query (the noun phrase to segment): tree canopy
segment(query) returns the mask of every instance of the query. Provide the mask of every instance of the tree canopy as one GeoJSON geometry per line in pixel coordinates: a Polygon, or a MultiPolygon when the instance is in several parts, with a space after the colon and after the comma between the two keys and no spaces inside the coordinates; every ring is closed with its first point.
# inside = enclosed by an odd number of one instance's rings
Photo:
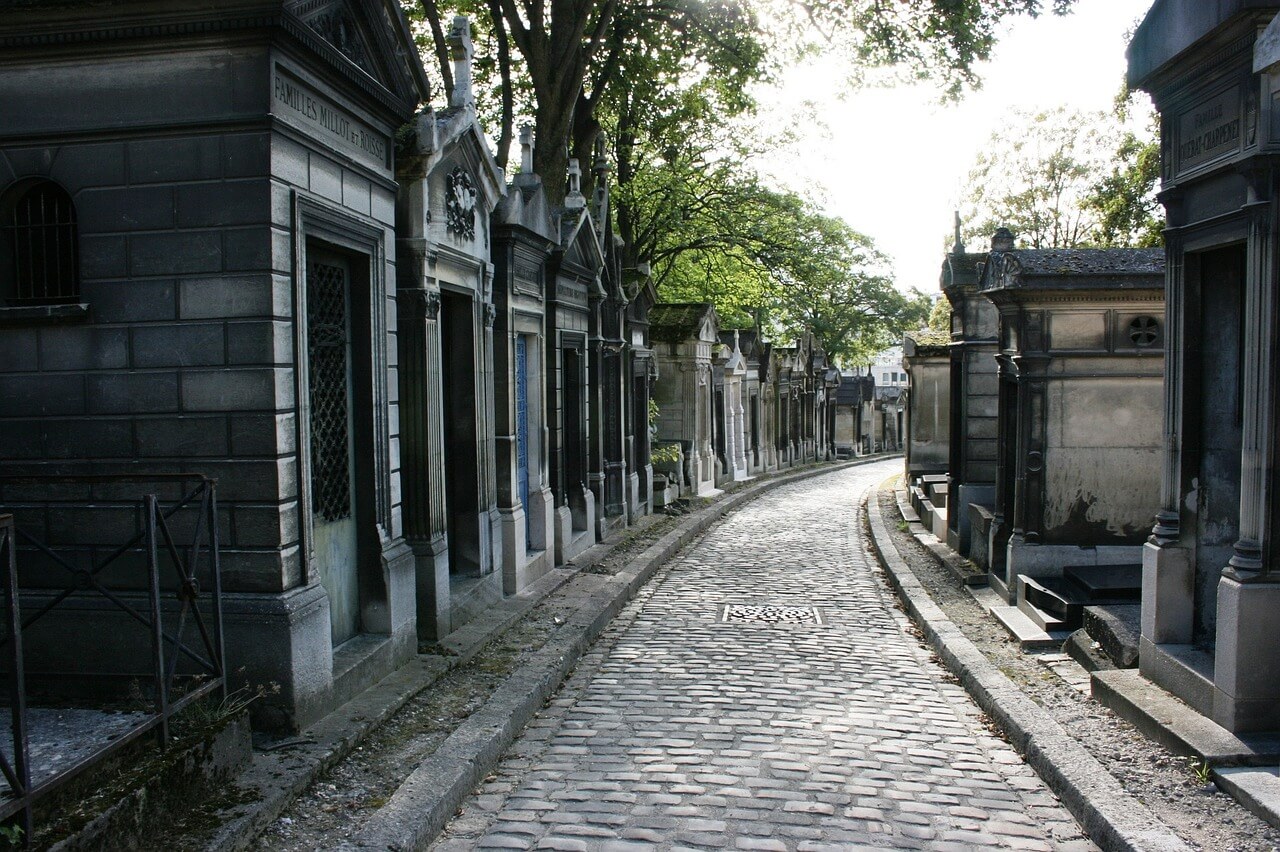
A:
{"type": "Polygon", "coordinates": [[[727,325],[742,327],[758,321],[776,335],[812,329],[835,360],[862,360],[925,319],[930,306],[925,296],[896,291],[887,261],[870,240],[801,197],[766,185],[749,163],[765,143],[740,127],[754,109],[750,89],[784,63],[816,49],[845,51],[854,69],[892,68],[917,78],[935,79],[951,95],[976,82],[973,66],[990,55],[998,22],[1012,15],[1066,11],[1075,0],[787,0],[764,7],[739,0],[483,0],[402,0],[421,28],[425,50],[436,58],[438,79],[451,86],[445,15],[478,16],[476,38],[486,59],[477,65],[478,101],[485,119],[498,129],[499,161],[505,165],[517,113],[535,116],[535,168],[553,199],[563,194],[567,161],[572,156],[586,164],[602,136],[616,166],[613,210],[627,268],[650,264],[662,299],[713,301],[727,325]]]}
{"type": "Polygon", "coordinates": [[[1126,96],[1113,113],[1076,111],[1063,108],[1034,112],[1014,112],[992,136],[969,175],[962,203],[967,242],[982,246],[997,227],[1006,226],[1028,248],[1145,247],[1160,245],[1162,225],[1156,195],[1160,157],[1153,117],[1138,127],[1126,126],[1129,106],[1126,96]]]}

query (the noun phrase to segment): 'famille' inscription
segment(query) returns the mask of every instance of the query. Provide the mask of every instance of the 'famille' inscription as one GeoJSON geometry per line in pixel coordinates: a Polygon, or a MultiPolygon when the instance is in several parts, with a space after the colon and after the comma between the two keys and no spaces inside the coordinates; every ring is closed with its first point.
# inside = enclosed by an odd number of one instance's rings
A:
{"type": "Polygon", "coordinates": [[[1177,152],[1178,171],[1180,172],[1240,149],[1242,122],[1239,90],[1234,88],[1208,101],[1202,103],[1180,116],[1180,140],[1177,152]]]}
{"type": "Polygon", "coordinates": [[[277,70],[273,82],[274,100],[289,108],[292,116],[326,132],[330,138],[338,140],[346,148],[355,150],[372,158],[385,168],[387,160],[387,138],[363,125],[306,88],[303,84],[284,75],[277,70]]]}

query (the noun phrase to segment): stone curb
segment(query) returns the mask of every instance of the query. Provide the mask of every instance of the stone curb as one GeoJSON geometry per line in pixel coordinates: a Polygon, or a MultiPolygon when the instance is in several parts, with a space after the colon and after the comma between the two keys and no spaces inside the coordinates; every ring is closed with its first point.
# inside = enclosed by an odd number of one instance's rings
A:
{"type": "Polygon", "coordinates": [[[1191,849],[1137,799],[1126,792],[1104,766],[1002,673],[961,631],[931,599],[893,543],[879,507],[879,490],[872,490],[866,502],[873,547],[892,584],[913,619],[943,662],[957,677],[982,710],[998,724],[1018,752],[1058,796],[1093,841],[1105,850],[1184,850],[1191,849]]]}
{"type": "Polygon", "coordinates": [[[895,453],[809,468],[744,487],[691,515],[632,560],[614,576],[606,578],[531,661],[502,684],[481,710],[465,720],[406,780],[347,848],[406,851],[426,848],[476,786],[488,774],[517,735],[558,688],[596,638],[647,581],[682,548],[733,509],[776,488],[817,475],[897,457],[895,453]]]}

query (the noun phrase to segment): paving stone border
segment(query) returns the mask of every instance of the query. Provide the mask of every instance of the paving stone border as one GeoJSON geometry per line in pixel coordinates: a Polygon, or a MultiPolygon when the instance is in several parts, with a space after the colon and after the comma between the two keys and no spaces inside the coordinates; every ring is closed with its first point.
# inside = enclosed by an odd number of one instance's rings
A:
{"type": "MultiPolygon", "coordinates": [[[[900,456],[894,452],[834,463],[822,463],[747,483],[680,519],[675,527],[597,587],[533,659],[502,684],[481,710],[466,719],[408,779],[363,830],[354,848],[418,849],[431,841],[478,782],[485,777],[514,738],[578,662],[584,651],[634,594],[674,554],[731,510],[776,488],[805,478],[900,456]]],[[[256,752],[253,766],[237,780],[241,786],[258,792],[257,801],[234,810],[205,847],[210,850],[245,851],[317,777],[338,763],[415,696],[450,671],[469,661],[485,646],[586,567],[605,557],[618,542],[605,540],[577,557],[571,566],[555,568],[518,597],[510,597],[439,644],[453,656],[418,657],[292,739],[276,752],[256,752]]]]}
{"type": "Polygon", "coordinates": [[[1007,677],[958,628],[931,599],[893,543],[877,498],[881,490],[871,490],[866,503],[873,547],[891,583],[911,617],[945,665],[954,673],[982,710],[996,722],[1018,752],[1056,794],[1096,844],[1106,850],[1187,850],[1191,848],[1136,798],[1125,791],[1107,769],[1007,677]]]}

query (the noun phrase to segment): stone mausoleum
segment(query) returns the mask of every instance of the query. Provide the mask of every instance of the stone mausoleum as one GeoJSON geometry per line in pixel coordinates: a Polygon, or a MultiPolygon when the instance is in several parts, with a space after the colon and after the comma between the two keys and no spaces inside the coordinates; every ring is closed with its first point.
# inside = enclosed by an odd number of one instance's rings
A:
{"type": "Polygon", "coordinates": [[[1158,0],[1137,30],[1129,48],[1129,83],[1152,94],[1162,122],[1162,200],[1166,211],[1167,295],[1162,450],[1153,461],[1159,473],[1158,512],[1143,554],[1140,672],[1231,732],[1280,730],[1280,571],[1277,567],[1277,403],[1277,206],[1280,184],[1274,165],[1280,141],[1280,4],[1251,0],[1197,3],[1158,0]]]}

